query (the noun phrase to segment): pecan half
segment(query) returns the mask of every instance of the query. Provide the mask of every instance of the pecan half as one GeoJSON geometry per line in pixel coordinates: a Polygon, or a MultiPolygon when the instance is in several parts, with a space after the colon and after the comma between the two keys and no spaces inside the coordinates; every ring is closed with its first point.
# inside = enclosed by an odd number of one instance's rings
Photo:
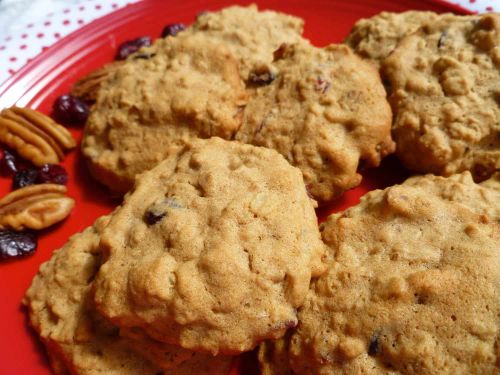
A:
{"type": "Polygon", "coordinates": [[[80,98],[87,101],[95,102],[97,98],[97,94],[103,82],[115,72],[119,66],[123,65],[123,62],[114,62],[103,66],[103,67],[92,72],[75,83],[71,91],[71,94],[80,98]]]}
{"type": "Polygon", "coordinates": [[[22,157],[32,162],[35,166],[40,166],[44,164],[56,164],[62,160],[64,156],[64,152],[76,147],[76,142],[66,128],[55,122],[49,117],[37,111],[27,108],[12,107],[4,110],[0,113],[0,142],[5,144],[16,151],[22,157]]]}
{"type": "Polygon", "coordinates": [[[40,184],[36,185],[32,185],[13,191],[0,199],[0,229],[5,229],[22,230],[27,228],[32,229],[42,229],[50,226],[62,220],[68,216],[72,209],[75,203],[73,199],[66,196],[67,190],[65,186],[56,184],[40,184]]]}

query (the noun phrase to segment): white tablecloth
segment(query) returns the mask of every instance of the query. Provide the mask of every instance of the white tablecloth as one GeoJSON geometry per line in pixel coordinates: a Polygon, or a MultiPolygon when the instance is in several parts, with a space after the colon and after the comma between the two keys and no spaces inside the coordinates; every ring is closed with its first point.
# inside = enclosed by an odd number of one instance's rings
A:
{"type": "MultiPolygon", "coordinates": [[[[141,0],[0,0],[0,83],[5,80],[43,50],[56,42],[56,41],[92,21],[127,5],[141,0]]],[[[500,0],[447,0],[475,12],[500,11],[500,0]]]]}

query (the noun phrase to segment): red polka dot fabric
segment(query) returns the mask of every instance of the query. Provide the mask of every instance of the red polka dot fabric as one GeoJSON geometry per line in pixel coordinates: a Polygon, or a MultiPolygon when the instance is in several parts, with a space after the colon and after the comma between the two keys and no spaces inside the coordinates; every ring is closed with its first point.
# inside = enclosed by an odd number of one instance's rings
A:
{"type": "Polygon", "coordinates": [[[75,31],[96,19],[106,15],[129,4],[139,1],[140,0],[86,0],[52,12],[48,12],[41,20],[39,16],[37,21],[28,23],[22,28],[22,32],[14,33],[11,35],[0,36],[0,83],[3,82],[35,57],[60,39],[75,31]]]}
{"type": "MultiPolygon", "coordinates": [[[[0,83],[4,81],[30,61],[37,55],[62,38],[92,21],[127,5],[141,0],[86,0],[49,13],[41,20],[34,22],[27,23],[22,32],[15,33],[11,35],[0,36],[0,79],[0,83]]],[[[492,12],[500,12],[500,0],[448,0],[448,2],[458,5],[477,13],[492,12]]]]}

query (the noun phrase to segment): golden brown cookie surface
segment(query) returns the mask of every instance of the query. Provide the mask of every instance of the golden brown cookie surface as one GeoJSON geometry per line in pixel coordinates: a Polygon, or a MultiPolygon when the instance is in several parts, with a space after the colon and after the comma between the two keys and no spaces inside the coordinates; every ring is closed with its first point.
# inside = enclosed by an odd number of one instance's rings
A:
{"type": "Polygon", "coordinates": [[[239,75],[237,62],[226,47],[200,33],[192,34],[182,33],[175,38],[158,39],[152,47],[146,48],[129,57],[126,62],[115,66],[109,77],[101,83],[96,102],[86,125],[82,145],[82,151],[94,176],[114,191],[124,193],[132,186],[135,175],[148,169],[179,148],[184,141],[194,138],[207,138],[213,136],[231,138],[241,124],[241,112],[246,96],[243,83],[239,75]]]}
{"type": "Polygon", "coordinates": [[[330,249],[330,264],[328,272],[312,283],[306,303],[299,311],[299,325],[291,339],[289,352],[291,369],[297,374],[356,373],[384,374],[493,373],[498,371],[498,346],[500,278],[500,229],[496,215],[500,203],[498,192],[473,183],[469,173],[446,178],[431,176],[415,177],[400,185],[368,193],[358,205],[338,214],[332,215],[322,227],[323,240],[330,249]],[[494,205],[497,211],[488,211],[483,204],[494,205]]]}
{"type": "Polygon", "coordinates": [[[419,172],[446,175],[468,170],[479,180],[485,179],[500,168],[500,108],[499,104],[500,86],[500,14],[491,14],[480,16],[456,16],[444,17],[402,40],[396,49],[386,60],[382,69],[390,84],[390,100],[394,113],[393,137],[397,145],[397,155],[407,167],[419,172]]]}
{"type": "Polygon", "coordinates": [[[102,266],[96,279],[96,303],[99,311],[120,326],[138,327],[154,339],[201,351],[236,353],[251,349],[262,339],[282,336],[287,329],[296,324],[296,309],[303,302],[311,275],[320,273],[323,245],[320,240],[313,206],[307,195],[299,169],[291,167],[276,151],[214,138],[192,142],[176,157],[169,158],[139,177],[134,188],[117,211],[102,237],[101,244],[109,259],[102,266]]]}
{"type": "Polygon", "coordinates": [[[74,235],[64,247],[54,253],[52,259],[42,265],[26,294],[24,302],[28,307],[31,324],[40,336],[50,354],[51,362],[55,371],[60,374],[67,370],[73,373],[94,375],[104,373],[113,374],[154,374],[158,369],[145,360],[128,349],[119,338],[117,329],[108,324],[98,317],[88,307],[91,284],[100,263],[100,255],[98,249],[99,235],[106,223],[107,217],[97,221],[95,225],[78,234],[74,235]]]}
{"type": "Polygon", "coordinates": [[[437,20],[440,16],[434,12],[424,11],[408,11],[403,13],[382,12],[370,18],[362,19],[357,21],[345,41],[354,51],[362,57],[371,60],[379,67],[383,61],[396,47],[399,41],[407,35],[415,31],[424,24],[431,23],[437,20]]]}
{"type": "Polygon", "coordinates": [[[331,45],[322,49],[304,44],[282,46],[276,53],[275,70],[269,72],[274,79],[262,82],[250,99],[245,111],[243,124],[236,136],[236,140],[277,150],[293,165],[301,169],[308,190],[315,199],[324,202],[330,201],[348,189],[358,185],[362,181],[358,169],[361,162],[365,166],[378,166],[382,157],[392,152],[394,147],[390,134],[391,112],[378,72],[371,66],[363,61],[344,45],[331,45]]]}
{"type": "Polygon", "coordinates": [[[187,32],[200,32],[227,46],[240,63],[241,77],[246,81],[250,72],[257,66],[263,65],[273,62],[273,52],[283,43],[294,43],[307,42],[302,36],[304,21],[299,18],[287,14],[266,10],[259,11],[257,5],[253,4],[247,7],[235,6],[225,8],[217,12],[208,12],[201,14],[187,32]]]}
{"type": "Polygon", "coordinates": [[[48,352],[52,368],[56,374],[66,374],[95,375],[99,374],[134,375],[140,374],[155,375],[163,371],[165,375],[182,374],[226,374],[231,364],[231,357],[212,357],[208,355],[197,354],[178,347],[163,347],[163,355],[169,350],[170,358],[157,355],[143,356],[141,351],[136,351],[137,347],[145,348],[149,346],[152,351],[159,353],[158,344],[152,345],[149,339],[143,337],[132,340],[119,334],[119,329],[111,325],[96,313],[90,297],[93,279],[101,263],[101,256],[98,245],[101,232],[109,218],[105,217],[97,220],[93,227],[73,236],[65,246],[55,252],[52,258],[41,266],[40,270],[26,294],[24,302],[28,309],[31,324],[40,336],[48,352]]]}

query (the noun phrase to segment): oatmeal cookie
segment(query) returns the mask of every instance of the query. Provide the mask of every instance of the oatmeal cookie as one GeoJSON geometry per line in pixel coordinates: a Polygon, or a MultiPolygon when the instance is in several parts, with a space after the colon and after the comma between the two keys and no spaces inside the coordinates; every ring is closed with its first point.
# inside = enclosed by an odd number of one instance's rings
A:
{"type": "Polygon", "coordinates": [[[491,178],[487,180],[482,182],[481,185],[482,186],[488,189],[496,191],[498,193],[500,193],[500,172],[496,172],[491,178]]]}
{"type": "Polygon", "coordinates": [[[229,354],[250,350],[265,338],[278,338],[297,323],[296,310],[302,303],[307,292],[311,274],[316,275],[322,271],[321,259],[323,251],[312,201],[308,198],[299,170],[290,166],[276,151],[213,138],[209,140],[197,140],[187,145],[177,156],[168,158],[151,170],[141,175],[121,207],[117,209],[101,238],[101,246],[107,257],[95,280],[95,303],[99,312],[121,327],[137,327],[156,340],[200,351],[229,354]]]}
{"type": "Polygon", "coordinates": [[[404,38],[384,63],[382,70],[390,85],[390,101],[394,112],[393,137],[397,144],[397,155],[407,167],[418,172],[432,173],[446,176],[469,169],[477,180],[485,179],[500,168],[500,14],[488,14],[481,16],[446,17],[423,27],[417,32],[404,38]]]}
{"type": "Polygon", "coordinates": [[[105,374],[128,375],[146,374],[154,375],[161,372],[166,375],[181,374],[226,374],[232,362],[229,357],[214,357],[188,351],[178,347],[169,347],[169,359],[152,356],[144,357],[134,350],[138,345],[145,347],[150,341],[141,341],[136,336],[133,341],[119,335],[119,330],[107,322],[93,310],[90,296],[93,279],[101,263],[101,256],[98,246],[100,235],[109,218],[105,217],[98,220],[95,225],[78,234],[74,235],[64,247],[55,252],[51,260],[43,264],[27,292],[23,302],[28,307],[31,324],[40,336],[46,347],[52,368],[56,374],[73,374],[90,375],[105,374]]]}
{"type": "Polygon", "coordinates": [[[500,173],[497,174],[479,184],[475,184],[469,171],[447,177],[431,176],[424,178],[418,176],[407,179],[404,186],[410,186],[422,189],[428,193],[457,204],[463,205],[474,212],[480,215],[486,215],[492,220],[500,223],[500,173]]]}
{"type": "Polygon", "coordinates": [[[372,61],[379,67],[385,58],[392,52],[403,37],[414,32],[420,27],[425,24],[435,21],[441,16],[433,12],[427,11],[407,11],[402,13],[382,12],[372,17],[357,21],[345,41],[357,54],[364,58],[372,61]]]}
{"type": "Polygon", "coordinates": [[[275,54],[274,66],[276,71],[268,71],[270,79],[261,83],[247,105],[242,126],[236,136],[236,140],[277,150],[293,165],[301,169],[309,192],[317,201],[328,202],[361,182],[361,175],[357,172],[360,166],[378,166],[382,157],[392,152],[394,148],[390,133],[392,115],[380,77],[375,68],[363,61],[344,45],[332,45],[322,48],[299,44],[295,45],[283,45],[275,54]]]}
{"type": "Polygon", "coordinates": [[[176,37],[157,40],[153,46],[142,49],[128,58],[125,63],[115,65],[104,81],[100,83],[97,99],[84,130],[82,149],[93,175],[116,192],[124,193],[132,186],[135,175],[148,169],[179,148],[183,141],[195,138],[207,138],[213,136],[231,138],[241,124],[242,110],[247,96],[238,69],[238,63],[226,47],[201,33],[190,35],[182,32],[176,37]]]}
{"type": "Polygon", "coordinates": [[[363,197],[360,204],[341,213],[331,215],[322,226],[322,237],[329,249],[329,270],[312,283],[306,302],[299,312],[299,325],[289,341],[289,365],[296,374],[487,374],[497,373],[500,355],[498,337],[500,322],[500,228],[497,215],[500,204],[497,193],[473,182],[469,173],[449,178],[433,176],[415,177],[400,185],[371,192],[363,197]],[[485,205],[494,205],[497,211],[485,211],[485,205]],[[497,194],[497,199],[492,201],[488,194],[497,194]]]}
{"type": "Polygon", "coordinates": [[[283,43],[292,43],[307,42],[302,36],[304,21],[297,17],[282,13],[271,11],[259,11],[256,4],[245,7],[239,6],[228,7],[216,12],[206,12],[198,16],[196,22],[185,32],[201,32],[227,46],[240,63],[240,68],[242,79],[247,80],[249,74],[256,66],[271,63],[273,59],[273,52],[283,43]]]}
{"type": "MultiPolygon", "coordinates": [[[[164,369],[176,369],[178,365],[187,361],[194,363],[200,363],[205,362],[211,366],[231,363],[228,357],[221,356],[221,362],[214,361],[214,357],[209,354],[196,352],[173,345],[164,343],[153,339],[148,336],[139,328],[122,328],[120,331],[120,336],[126,338],[127,344],[133,350],[149,360],[156,365],[164,369]]],[[[219,375],[219,372],[214,373],[219,375]]]]}

